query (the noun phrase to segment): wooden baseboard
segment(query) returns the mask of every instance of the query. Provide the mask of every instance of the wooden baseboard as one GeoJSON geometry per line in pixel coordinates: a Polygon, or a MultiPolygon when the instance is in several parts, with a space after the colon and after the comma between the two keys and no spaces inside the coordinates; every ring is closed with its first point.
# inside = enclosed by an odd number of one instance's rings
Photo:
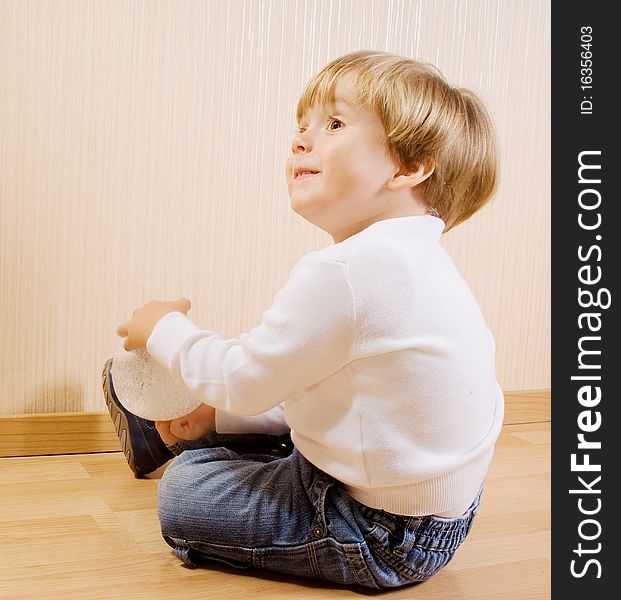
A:
{"type": "Polygon", "coordinates": [[[85,413],[47,413],[7,416],[0,417],[0,457],[103,452],[120,450],[120,444],[109,415],[105,412],[89,412],[85,413]]]}
{"type": "MultiPolygon", "coordinates": [[[[4,416],[0,417],[0,457],[7,457],[120,451],[120,444],[109,416],[107,412],[92,412],[88,413],[56,413],[4,416]]],[[[551,421],[551,390],[530,390],[532,391],[505,392],[505,424],[540,422],[551,421]]]]}

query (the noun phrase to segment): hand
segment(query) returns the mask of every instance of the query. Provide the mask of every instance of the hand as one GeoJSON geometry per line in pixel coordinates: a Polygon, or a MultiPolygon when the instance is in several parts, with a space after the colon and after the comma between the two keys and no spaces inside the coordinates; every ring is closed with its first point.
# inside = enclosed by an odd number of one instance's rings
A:
{"type": "Polygon", "coordinates": [[[188,415],[169,421],[156,421],[156,428],[161,438],[166,444],[171,445],[176,443],[181,440],[195,440],[203,436],[208,433],[215,431],[215,409],[207,404],[202,404],[188,415]]]}
{"type": "Polygon", "coordinates": [[[191,308],[191,304],[189,300],[184,297],[174,301],[161,301],[153,300],[133,312],[132,319],[124,323],[117,328],[117,335],[126,338],[124,344],[125,350],[129,351],[137,349],[146,349],[146,344],[157,322],[165,315],[171,312],[180,312],[186,315],[191,308]]]}
{"type": "Polygon", "coordinates": [[[157,430],[160,437],[164,442],[166,444],[170,446],[175,444],[182,440],[171,433],[170,428],[172,421],[156,421],[155,424],[157,430]]]}

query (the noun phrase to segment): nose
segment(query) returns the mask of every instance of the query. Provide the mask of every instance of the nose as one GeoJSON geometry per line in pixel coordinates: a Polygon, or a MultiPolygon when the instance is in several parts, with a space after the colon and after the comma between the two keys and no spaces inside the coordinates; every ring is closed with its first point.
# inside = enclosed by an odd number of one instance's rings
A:
{"type": "Polygon", "coordinates": [[[296,154],[310,151],[311,147],[311,143],[309,138],[305,134],[301,133],[296,133],[292,140],[292,150],[293,154],[296,154]]]}

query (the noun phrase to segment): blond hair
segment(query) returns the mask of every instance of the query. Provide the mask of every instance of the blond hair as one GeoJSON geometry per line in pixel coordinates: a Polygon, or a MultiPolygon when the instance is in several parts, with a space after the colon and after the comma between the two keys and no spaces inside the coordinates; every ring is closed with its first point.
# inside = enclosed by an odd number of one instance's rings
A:
{"type": "Polygon", "coordinates": [[[407,171],[416,170],[420,164],[433,165],[434,170],[431,176],[421,184],[425,202],[446,223],[445,232],[470,217],[490,199],[497,186],[497,163],[495,135],[490,116],[479,98],[469,90],[450,86],[436,67],[413,59],[377,51],[358,51],[340,57],[332,61],[311,79],[299,100],[297,108],[297,118],[300,122],[308,110],[315,102],[324,105],[334,102],[336,83],[341,76],[351,72],[355,77],[353,85],[356,102],[377,112],[383,124],[388,152],[399,167],[407,171]]]}

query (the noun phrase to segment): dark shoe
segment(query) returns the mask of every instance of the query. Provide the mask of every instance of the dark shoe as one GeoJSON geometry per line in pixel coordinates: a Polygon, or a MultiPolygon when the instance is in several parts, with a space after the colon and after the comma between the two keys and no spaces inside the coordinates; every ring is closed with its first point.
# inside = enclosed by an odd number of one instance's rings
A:
{"type": "Polygon", "coordinates": [[[108,359],[104,366],[102,374],[102,384],[104,398],[121,444],[121,448],[130,468],[138,479],[159,468],[175,456],[161,439],[155,427],[155,423],[134,415],[122,406],[115,393],[112,380],[112,359],[108,359]]]}

